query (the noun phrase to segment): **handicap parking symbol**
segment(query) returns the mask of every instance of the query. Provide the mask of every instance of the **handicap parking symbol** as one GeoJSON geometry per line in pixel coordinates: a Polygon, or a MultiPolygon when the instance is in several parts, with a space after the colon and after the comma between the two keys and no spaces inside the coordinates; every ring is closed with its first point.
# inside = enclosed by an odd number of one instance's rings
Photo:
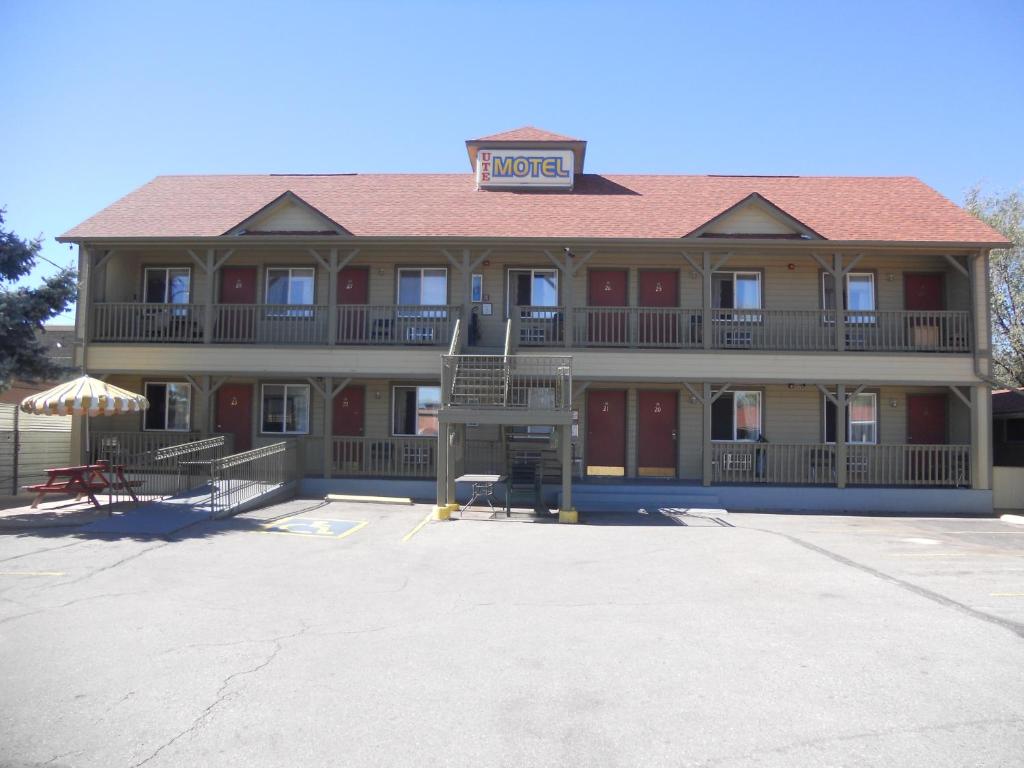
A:
{"type": "Polygon", "coordinates": [[[368,523],[364,521],[354,521],[330,519],[296,517],[265,524],[262,527],[265,532],[302,535],[307,536],[323,536],[333,538],[342,538],[356,532],[368,523]]]}

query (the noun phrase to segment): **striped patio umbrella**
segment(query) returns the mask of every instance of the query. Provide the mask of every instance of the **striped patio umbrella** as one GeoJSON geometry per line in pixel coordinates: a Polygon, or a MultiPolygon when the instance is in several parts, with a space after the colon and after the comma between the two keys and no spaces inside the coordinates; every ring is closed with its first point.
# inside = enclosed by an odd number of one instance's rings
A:
{"type": "Polygon", "coordinates": [[[86,375],[23,399],[20,405],[22,412],[42,415],[107,416],[138,412],[149,407],[149,401],[143,396],[90,377],[86,375]]]}

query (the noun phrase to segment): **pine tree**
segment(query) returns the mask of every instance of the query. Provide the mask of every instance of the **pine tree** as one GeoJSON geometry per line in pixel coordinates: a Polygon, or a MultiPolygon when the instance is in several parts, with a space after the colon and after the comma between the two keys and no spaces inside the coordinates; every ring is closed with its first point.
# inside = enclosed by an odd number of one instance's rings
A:
{"type": "Polygon", "coordinates": [[[65,269],[43,280],[42,284],[34,288],[14,287],[14,282],[30,274],[36,263],[42,244],[41,238],[27,240],[4,228],[5,208],[0,208],[0,391],[9,387],[14,379],[33,382],[61,377],[69,371],[48,358],[45,347],[37,337],[45,322],[64,312],[77,296],[77,272],[73,269],[65,269]]]}

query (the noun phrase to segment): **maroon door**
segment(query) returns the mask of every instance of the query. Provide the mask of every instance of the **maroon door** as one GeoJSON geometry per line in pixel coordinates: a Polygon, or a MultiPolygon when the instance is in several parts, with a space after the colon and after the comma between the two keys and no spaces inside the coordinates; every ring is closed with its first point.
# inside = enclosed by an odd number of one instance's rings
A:
{"type": "Polygon", "coordinates": [[[222,306],[217,309],[215,320],[215,338],[220,341],[252,341],[255,322],[254,312],[257,299],[257,271],[255,267],[225,267],[220,270],[219,304],[240,306],[222,306]]]}
{"type": "Polygon", "coordinates": [[[252,385],[244,384],[223,384],[217,391],[215,424],[217,433],[233,434],[233,452],[249,451],[252,447],[252,385]]]}
{"type": "Polygon", "coordinates": [[[640,390],[638,394],[638,472],[641,476],[672,477],[676,473],[677,439],[677,393],[670,391],[654,391],[640,390]]]}
{"type": "Polygon", "coordinates": [[[671,311],[679,306],[679,274],[677,270],[642,270],[639,274],[639,303],[641,307],[658,308],[662,311],[639,311],[639,340],[641,344],[652,346],[675,346],[680,338],[678,313],[671,311]]]}
{"type": "Polygon", "coordinates": [[[926,444],[930,445],[945,444],[947,440],[946,425],[947,415],[946,396],[942,394],[907,395],[907,442],[911,444],[926,444]]]}
{"type": "Polygon", "coordinates": [[[626,453],[625,428],[626,422],[626,392],[619,390],[593,390],[588,390],[586,420],[587,430],[586,449],[587,475],[610,475],[621,476],[625,475],[626,453]]]}
{"type": "MultiPolygon", "coordinates": [[[[927,313],[944,310],[945,306],[944,297],[944,277],[940,272],[926,274],[905,274],[904,279],[904,306],[906,310],[927,313]]],[[[910,346],[927,351],[940,348],[949,335],[944,327],[945,322],[941,315],[922,314],[909,316],[905,320],[910,346]]]]}
{"type": "MultiPolygon", "coordinates": [[[[588,303],[589,307],[606,308],[627,307],[627,272],[620,270],[590,270],[588,274],[588,303]]],[[[588,330],[588,339],[591,344],[617,346],[627,344],[627,310],[605,309],[589,313],[588,330]]]]}
{"type": "Polygon", "coordinates": [[[369,270],[365,267],[351,267],[340,270],[337,277],[338,333],[338,343],[365,343],[368,338],[368,312],[364,305],[368,304],[369,292],[369,270]]]}
{"type": "Polygon", "coordinates": [[[905,309],[909,311],[940,311],[944,309],[944,276],[940,273],[932,274],[905,274],[904,279],[904,299],[905,309]]]}
{"type": "MultiPolygon", "coordinates": [[[[358,438],[363,436],[364,430],[365,400],[365,388],[361,386],[348,386],[335,396],[333,402],[333,423],[332,432],[335,437],[349,437],[358,438]]],[[[333,441],[334,469],[342,473],[361,470],[364,453],[361,439],[333,441]]]]}

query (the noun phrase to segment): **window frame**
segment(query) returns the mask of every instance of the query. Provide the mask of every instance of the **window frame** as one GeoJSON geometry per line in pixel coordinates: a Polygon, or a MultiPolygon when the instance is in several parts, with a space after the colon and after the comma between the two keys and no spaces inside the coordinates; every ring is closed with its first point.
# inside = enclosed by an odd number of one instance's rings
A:
{"type": "Polygon", "coordinates": [[[764,279],[763,270],[757,269],[738,269],[720,269],[712,271],[712,287],[711,308],[714,310],[746,312],[752,312],[764,309],[764,279]],[[758,300],[758,307],[736,307],[736,275],[754,276],[757,282],[758,300]],[[733,288],[733,307],[715,307],[714,281],[715,275],[730,275],[733,288]]]}
{"type": "Polygon", "coordinates": [[[143,266],[142,293],[142,304],[186,305],[191,304],[192,270],[191,266],[187,265],[180,265],[176,266],[143,266]],[[188,289],[186,300],[181,302],[176,302],[168,300],[171,289],[170,271],[184,271],[188,276],[188,289]],[[164,300],[161,302],[149,302],[147,299],[148,275],[149,271],[165,273],[164,300]]]}
{"type": "MultiPolygon", "coordinates": [[[[868,442],[861,441],[853,442],[850,439],[851,428],[854,422],[850,417],[850,409],[853,405],[852,401],[846,405],[847,415],[845,420],[846,428],[846,437],[845,441],[847,445],[879,445],[880,424],[879,393],[874,391],[862,391],[855,396],[859,397],[870,396],[874,404],[873,435],[873,440],[868,442]]],[[[829,405],[836,407],[823,393],[822,398],[822,430],[821,434],[823,445],[836,445],[836,440],[829,441],[827,433],[828,420],[827,415],[829,405]]],[[[837,394],[833,391],[829,391],[833,397],[837,394]]],[[[869,422],[859,421],[856,423],[865,424],[869,422]]],[[[838,422],[835,427],[838,431],[838,422]]],[[[838,416],[838,409],[836,415],[838,416]]]]}
{"type": "Polygon", "coordinates": [[[317,280],[317,271],[315,267],[301,267],[272,266],[264,268],[264,311],[265,317],[273,319],[313,319],[315,315],[317,280]],[[300,271],[312,272],[312,279],[311,300],[308,304],[291,302],[284,304],[272,304],[268,302],[271,273],[283,271],[288,273],[288,298],[291,299],[292,285],[292,273],[300,271]]]}
{"type": "MultiPolygon", "coordinates": [[[[727,395],[731,395],[732,407],[732,423],[731,428],[732,434],[732,438],[726,439],[720,439],[712,438],[711,442],[716,443],[757,443],[764,434],[764,394],[762,390],[728,390],[719,397],[719,399],[727,395]],[[759,438],[755,439],[744,438],[739,440],[736,436],[737,432],[736,407],[736,394],[741,394],[745,395],[754,394],[757,396],[758,404],[757,412],[758,418],[757,429],[759,438]]],[[[713,409],[714,403],[711,406],[713,409]]]]}
{"type": "MultiPolygon", "coordinates": [[[[878,307],[878,284],[876,272],[871,270],[853,271],[844,274],[843,291],[843,310],[846,324],[855,325],[875,324],[878,307]],[[871,284],[872,309],[849,309],[849,286],[851,277],[869,277],[871,284]],[[852,319],[848,316],[859,313],[871,313],[861,319],[852,319]]],[[[822,269],[820,272],[821,278],[819,282],[822,310],[834,312],[835,306],[826,306],[826,281],[832,274],[822,269]]],[[[825,322],[834,323],[836,318],[825,315],[825,322]]]]}
{"type": "Polygon", "coordinates": [[[152,384],[166,387],[172,385],[185,387],[187,392],[188,407],[186,413],[186,426],[182,429],[172,429],[167,427],[169,398],[165,396],[164,401],[163,428],[147,427],[147,420],[148,408],[142,412],[142,432],[170,432],[179,433],[191,431],[192,385],[186,381],[146,380],[143,384],[143,393],[149,401],[148,389],[152,384]]]}
{"type": "Polygon", "coordinates": [[[538,273],[553,274],[555,279],[555,301],[550,310],[539,310],[530,313],[529,318],[548,319],[555,317],[561,297],[561,289],[560,270],[555,268],[539,267],[509,267],[506,272],[506,318],[511,317],[513,308],[519,306],[513,301],[514,277],[516,273],[528,273],[530,277],[530,304],[524,306],[535,306],[534,301],[534,280],[538,273]]]}
{"type": "Polygon", "coordinates": [[[418,390],[421,388],[433,388],[438,390],[438,410],[439,412],[442,397],[441,386],[438,382],[438,384],[396,384],[392,385],[391,406],[389,410],[389,431],[391,437],[408,438],[433,439],[437,439],[438,434],[419,434],[397,433],[395,430],[395,408],[397,404],[397,393],[399,389],[410,389],[417,390],[417,403],[418,401],[418,390]]]}
{"type": "MultiPolygon", "coordinates": [[[[260,389],[259,430],[259,435],[283,436],[281,437],[307,435],[311,434],[312,400],[311,388],[309,384],[303,384],[296,382],[261,382],[260,389]],[[284,387],[283,396],[286,410],[287,409],[288,393],[289,388],[302,388],[306,390],[306,429],[302,431],[291,431],[284,429],[280,431],[265,431],[265,413],[266,395],[265,390],[267,386],[284,387]]],[[[286,419],[282,417],[282,427],[286,426],[286,419]]]]}

